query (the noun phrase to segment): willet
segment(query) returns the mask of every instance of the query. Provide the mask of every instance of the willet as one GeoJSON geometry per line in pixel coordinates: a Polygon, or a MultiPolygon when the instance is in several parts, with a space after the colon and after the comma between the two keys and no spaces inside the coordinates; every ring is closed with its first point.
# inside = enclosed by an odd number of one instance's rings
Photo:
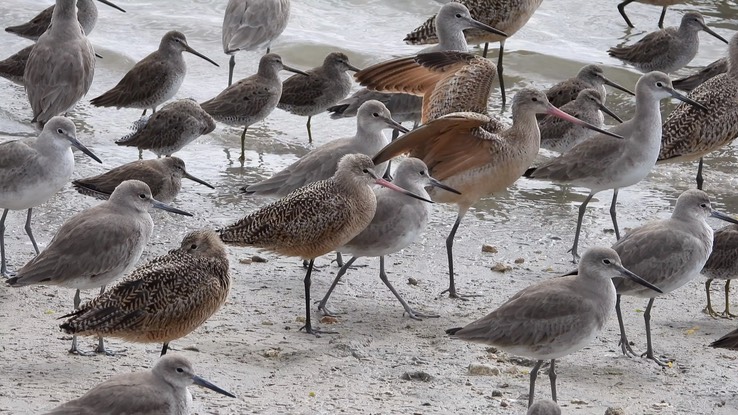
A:
{"type": "Polygon", "coordinates": [[[682,3],[686,0],[625,0],[618,4],[618,9],[621,15],[624,19],[626,23],[629,27],[633,28],[634,26],[631,22],[627,16],[625,12],[625,6],[635,1],[640,3],[659,6],[663,8],[658,22],[658,27],[663,29],[663,24],[666,11],[668,7],[677,4],[682,3]]]}
{"type": "Polygon", "coordinates": [[[0,76],[5,78],[18,85],[24,86],[24,81],[23,79],[26,65],[29,56],[35,44],[33,44],[23,49],[0,62],[0,76]]]}
{"type": "Polygon", "coordinates": [[[56,0],[51,26],[38,40],[35,46],[30,52],[24,73],[24,85],[33,113],[32,122],[45,123],[55,116],[69,111],[88,91],[92,83],[95,65],[95,57],[93,47],[81,29],[76,17],[75,0],[56,0]]]}
{"type": "Polygon", "coordinates": [[[63,318],[71,317],[59,327],[67,333],[77,335],[93,335],[120,338],[130,342],[147,343],[163,343],[161,355],[166,354],[169,342],[184,337],[197,328],[221,308],[227,298],[231,283],[228,257],[225,247],[213,230],[201,230],[192,232],[185,236],[179,248],[152,260],[147,264],[138,268],[117,285],[63,318]]]}
{"type": "Polygon", "coordinates": [[[704,311],[713,317],[720,316],[727,318],[737,317],[730,312],[730,304],[729,300],[730,284],[731,280],[738,278],[738,225],[728,225],[714,232],[712,251],[701,273],[707,278],[705,286],[707,298],[707,305],[704,311]],[[710,293],[710,285],[714,279],[725,280],[725,310],[721,313],[716,313],[712,307],[710,293]]]}
{"type": "MultiPolygon", "coordinates": [[[[405,302],[389,281],[384,268],[385,256],[398,252],[412,244],[427,226],[430,213],[430,205],[421,200],[410,198],[388,189],[375,188],[374,192],[377,200],[376,212],[370,224],[350,241],[338,249],[340,252],[351,253],[353,257],[341,267],[330,288],[321,301],[318,308],[328,315],[332,314],[326,307],[327,301],[341,278],[358,257],[380,257],[380,279],[400,302],[408,316],[413,319],[434,318],[439,316],[416,312],[405,302]]],[[[441,183],[429,175],[427,166],[418,158],[407,158],[400,163],[395,174],[395,184],[426,199],[430,198],[424,187],[431,186],[457,193],[457,191],[441,183]]]]}
{"type": "MultiPolygon", "coordinates": [[[[20,25],[5,28],[5,31],[28,39],[36,41],[48,28],[51,23],[53,11],[55,6],[50,6],[41,12],[28,22],[20,25]]],[[[96,6],[94,0],[77,0],[76,4],[77,10],[77,19],[85,34],[89,35],[95,27],[98,16],[98,11],[96,6]]],[[[106,0],[97,0],[102,3],[125,13],[126,11],[118,6],[106,0]]]]}
{"type": "Polygon", "coordinates": [[[522,174],[539,152],[540,138],[535,113],[555,114],[576,123],[583,123],[553,107],[542,92],[527,88],[520,91],[512,101],[513,127],[507,128],[498,120],[487,117],[487,102],[496,71],[494,64],[487,59],[459,52],[436,52],[382,63],[366,69],[357,74],[357,79],[364,85],[374,89],[423,94],[423,117],[424,125],[390,144],[374,157],[374,163],[381,163],[405,152],[424,161],[434,177],[461,192],[460,196],[449,192],[430,190],[434,201],[457,204],[458,215],[446,241],[449,269],[449,296],[459,298],[455,288],[452,250],[454,237],[460,223],[469,208],[482,197],[504,190],[517,180],[516,174],[522,174]],[[463,89],[458,85],[469,85],[463,89]]]}
{"type": "MultiPolygon", "coordinates": [[[[53,285],[76,289],[74,300],[74,308],[78,310],[80,302],[80,290],[102,287],[101,293],[106,286],[133,268],[141,255],[153,231],[153,222],[148,212],[149,207],[153,207],[188,216],[193,216],[186,212],[173,208],[153,199],[149,187],[141,181],[131,180],[120,183],[108,200],[77,214],[65,221],[46,249],[20,269],[16,276],[7,280],[11,286],[18,287],[34,284],[53,285]]],[[[101,337],[96,352],[105,352],[103,341],[101,337]]],[[[75,336],[72,343],[71,353],[78,353],[75,336]]]]}
{"type": "Polygon", "coordinates": [[[190,362],[182,356],[169,355],[161,357],[151,371],[129,373],[115,376],[96,386],[81,397],[68,402],[46,413],[45,415],[98,414],[177,415],[189,415],[192,396],[186,387],[193,384],[207,388],[224,395],[234,398],[236,396],[196,375],[190,362]]]}
{"type": "Polygon", "coordinates": [[[312,142],[311,123],[311,117],[325,111],[331,106],[347,96],[350,91],[352,82],[350,77],[346,72],[350,70],[356,72],[360,70],[352,65],[345,54],[338,52],[333,52],[326,56],[322,65],[307,71],[307,77],[302,74],[294,75],[284,81],[282,92],[277,107],[294,114],[308,117],[306,126],[310,143],[312,142]]]}
{"type": "Polygon", "coordinates": [[[630,95],[635,95],[634,93],[604,76],[604,72],[602,66],[592,64],[585,66],[578,72],[576,76],[565,80],[554,85],[546,91],[547,98],[553,105],[559,108],[568,103],[575,100],[583,89],[594,89],[600,92],[603,104],[605,103],[607,94],[605,87],[607,85],[622,91],[630,95]]]}
{"type": "Polygon", "coordinates": [[[410,94],[400,93],[388,93],[362,88],[354,94],[340,101],[335,105],[328,108],[327,111],[331,113],[330,118],[335,119],[348,118],[356,116],[360,107],[366,102],[372,100],[378,101],[385,105],[392,115],[393,119],[400,123],[407,122],[413,122],[415,128],[420,123],[422,111],[422,97],[410,94]]]}
{"type": "Polygon", "coordinates": [[[265,47],[269,54],[271,42],[279,36],[285,29],[288,23],[290,12],[290,0],[229,0],[224,16],[222,28],[222,42],[224,54],[230,55],[228,86],[232,84],[233,71],[235,66],[235,53],[244,50],[255,50],[265,47]]]}
{"type": "Polygon", "coordinates": [[[703,180],[702,174],[703,156],[730,143],[738,134],[738,35],[734,35],[731,39],[728,52],[729,68],[726,73],[715,76],[693,90],[690,94],[691,98],[708,108],[706,112],[696,111],[688,106],[681,105],[674,109],[667,118],[663,125],[663,134],[660,153],[658,158],[659,162],[675,162],[700,160],[696,178],[698,190],[702,188],[703,180]]]}
{"type": "Polygon", "coordinates": [[[234,126],[245,126],[241,136],[241,154],[239,160],[245,161],[245,135],[249,126],[266,118],[277,106],[283,89],[282,82],[278,75],[279,70],[285,70],[306,76],[306,73],[284,65],[280,56],[275,54],[267,54],[260,59],[258,71],[255,75],[245,78],[229,86],[215,97],[202,103],[201,107],[217,121],[234,126]]]}
{"type": "Polygon", "coordinates": [[[545,163],[537,168],[532,168],[525,172],[525,176],[589,188],[590,192],[580,206],[574,240],[571,250],[575,263],[578,257],[577,251],[583,217],[588,203],[596,193],[608,189],[614,189],[610,210],[616,238],[621,239],[616,218],[616,204],[619,189],[633,185],[645,178],[655,164],[661,144],[661,125],[660,100],[673,97],[700,108],[705,109],[702,105],[676,92],[666,74],[659,72],[651,72],[642,76],[636,84],[636,108],[634,116],[629,120],[613,127],[609,131],[620,135],[626,139],[620,140],[598,134],[578,144],[562,155],[545,163]]]}
{"type": "MultiPolygon", "coordinates": [[[[561,153],[565,152],[575,145],[594,135],[594,132],[586,128],[578,126],[556,117],[547,116],[539,122],[541,141],[540,147],[561,153]]],[[[624,122],[603,104],[603,96],[595,89],[584,89],[579,94],[576,100],[559,107],[562,111],[576,118],[600,128],[604,127],[604,116],[603,111],[621,123],[624,122]]]]}
{"type": "MultiPolygon", "coordinates": [[[[650,223],[632,230],[612,246],[618,252],[624,265],[647,281],[659,287],[663,293],[669,293],[698,277],[710,254],[713,242],[713,231],[706,221],[707,216],[734,223],[738,221],[713,209],[707,194],[699,190],[693,189],[684,192],[679,197],[671,217],[667,219],[650,223]]],[[[668,365],[657,358],[653,351],[650,326],[650,314],[655,299],[659,294],[651,290],[644,289],[626,280],[614,281],[617,292],[616,310],[621,334],[620,345],[623,353],[627,356],[634,356],[625,333],[620,307],[620,296],[626,295],[649,299],[644,315],[647,340],[647,352],[643,354],[663,367],[668,365]]]]}
{"type": "MultiPolygon", "coordinates": [[[[473,44],[485,43],[483,57],[487,56],[489,42],[500,42],[498,61],[496,66],[503,106],[506,102],[506,96],[503,77],[503,59],[504,47],[507,37],[514,35],[519,29],[523,27],[541,4],[543,0],[459,0],[459,2],[467,7],[474,18],[505,33],[505,36],[476,29],[472,29],[465,32],[467,42],[473,44]]],[[[438,42],[435,17],[433,16],[406,36],[404,42],[411,44],[426,44],[438,42]]]]}
{"type": "Polygon", "coordinates": [[[216,126],[215,121],[197,102],[191,99],[180,99],[166,104],[157,112],[148,116],[144,116],[133,124],[133,132],[116,141],[119,146],[137,147],[139,151],[150,150],[158,156],[169,156],[201,136],[208,134],[214,130],[216,126]]]}
{"type": "Polygon", "coordinates": [[[531,406],[530,404],[526,415],[561,415],[561,409],[558,404],[554,401],[547,399],[535,401],[531,406]]]}
{"type": "Polygon", "coordinates": [[[169,203],[173,201],[181,189],[181,179],[186,178],[213,189],[215,188],[206,182],[191,175],[186,171],[184,161],[176,157],[168,157],[160,159],[140,160],[119,166],[99,175],[75,180],[71,183],[79,193],[101,199],[108,199],[110,195],[118,185],[127,180],[140,180],[148,185],[152,193],[153,198],[164,203],[169,203]]]}
{"type": "Polygon", "coordinates": [[[239,221],[220,230],[220,237],[226,244],[240,246],[251,246],[268,250],[287,256],[295,256],[310,260],[304,280],[305,294],[305,329],[307,333],[317,334],[321,331],[312,327],[310,316],[310,285],[314,259],[332,251],[348,242],[361,232],[371,221],[376,209],[376,199],[370,185],[375,183],[415,197],[420,197],[381,179],[374,171],[374,165],[368,156],[360,154],[351,154],[343,157],[334,176],[327,180],[315,182],[296,190],[285,197],[255,211],[239,221]]]}
{"type": "Polygon", "coordinates": [[[0,223],[0,249],[2,263],[0,269],[0,274],[4,276],[8,275],[6,262],[4,241],[5,221],[9,210],[28,210],[25,228],[37,255],[39,250],[31,229],[32,208],[44,203],[69,182],[73,173],[75,164],[71,146],[76,147],[101,164],[101,160],[77,140],[75,126],[70,120],[63,117],[54,117],[45,126],[38,138],[30,138],[0,143],[0,208],[4,209],[0,223]]]}
{"type": "MultiPolygon", "coordinates": [[[[329,179],[335,174],[340,160],[344,155],[357,153],[372,156],[390,142],[381,130],[390,128],[403,132],[409,131],[392,119],[389,111],[383,104],[377,101],[368,101],[361,106],[357,119],[357,133],[352,137],[334,140],[312,150],[293,164],[264,181],[241,188],[245,193],[263,196],[283,197],[300,187],[313,182],[329,179]]],[[[385,173],[386,163],[374,166],[374,170],[380,177],[385,173]]]]}
{"type": "Polygon", "coordinates": [[[689,92],[693,90],[698,86],[717,75],[724,73],[728,71],[728,59],[724,57],[713,62],[702,69],[698,72],[692,75],[674,80],[673,81],[673,86],[677,89],[689,92]]]}
{"type": "Polygon", "coordinates": [[[92,105],[101,107],[132,108],[143,109],[144,116],[148,108],[155,112],[157,107],[171,98],[176,94],[183,82],[186,72],[186,64],[182,55],[185,51],[197,56],[217,66],[218,64],[189,46],[184,34],[178,31],[169,31],[161,39],[158,50],[150,54],[133,66],[115,87],[90,101],[92,105]]]}
{"type": "Polygon", "coordinates": [[[650,33],[632,45],[613,47],[608,50],[609,55],[635,67],[642,72],[659,71],[669,73],[677,71],[692,61],[699,49],[699,31],[704,31],[708,33],[727,44],[727,40],[709,28],[705,23],[702,15],[697,12],[689,12],[684,14],[679,27],[671,27],[650,33]]]}
{"type": "Polygon", "coordinates": [[[579,350],[588,345],[603,328],[615,305],[616,293],[611,278],[622,276],[652,290],[660,290],[624,267],[617,253],[610,248],[597,247],[586,250],[579,265],[578,274],[545,280],[520,291],[490,314],[463,327],[450,329],[445,332],[463,340],[491,345],[514,355],[529,357],[538,360],[530,373],[528,405],[531,406],[534,400],[535,382],[538,371],[545,360],[551,360],[549,371],[553,401],[557,401],[555,360],[579,350]]]}
{"type": "Polygon", "coordinates": [[[738,350],[738,329],[737,329],[730,332],[723,336],[719,339],[711,343],[710,346],[716,348],[722,348],[732,350],[738,350]]]}

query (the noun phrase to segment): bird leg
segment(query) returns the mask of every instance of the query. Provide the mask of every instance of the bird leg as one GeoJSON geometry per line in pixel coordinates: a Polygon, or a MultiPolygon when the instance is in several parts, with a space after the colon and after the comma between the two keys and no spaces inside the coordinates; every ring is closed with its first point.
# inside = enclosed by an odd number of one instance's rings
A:
{"type": "Polygon", "coordinates": [[[634,28],[634,26],[629,19],[625,12],[625,6],[634,1],[635,0],[626,0],[622,2],[617,6],[617,7],[621,15],[624,19],[626,23],[630,28],[634,28]]]}
{"type": "Polygon", "coordinates": [[[489,42],[486,42],[484,47],[482,56],[483,58],[487,58],[488,50],[489,46],[489,42]]]}
{"type": "Polygon", "coordinates": [[[235,55],[231,55],[229,62],[229,69],[228,86],[231,86],[232,82],[233,73],[235,65],[235,55]]]}
{"type": "Polygon", "coordinates": [[[585,199],[583,203],[580,205],[574,241],[573,245],[569,252],[571,252],[573,256],[573,263],[577,263],[579,259],[579,256],[577,252],[578,245],[582,224],[584,214],[586,210],[587,205],[593,197],[595,193],[591,192],[585,199]]]}
{"type": "Polygon", "coordinates": [[[646,356],[647,358],[652,360],[662,367],[671,367],[670,363],[674,360],[670,359],[667,359],[667,362],[663,362],[655,356],[653,351],[651,334],[650,321],[651,311],[655,298],[651,298],[646,308],[644,315],[645,325],[646,329],[647,343],[647,351],[641,355],[641,357],[646,356]]]}
{"type": "Polygon", "coordinates": [[[307,130],[309,139],[309,143],[312,143],[311,124],[311,116],[308,116],[308,119],[306,125],[307,130]]]}
{"type": "Polygon", "coordinates": [[[636,355],[630,346],[629,342],[626,335],[620,305],[621,295],[618,294],[616,297],[616,313],[620,330],[620,340],[619,344],[621,348],[623,354],[628,357],[635,357],[636,355]]]}
{"type": "Polygon", "coordinates": [[[37,256],[40,252],[39,249],[32,233],[31,224],[32,212],[32,208],[28,209],[26,224],[25,225],[25,230],[31,241],[37,256]]]}
{"type": "Polygon", "coordinates": [[[141,116],[142,116],[142,117],[146,115],[147,111],[147,109],[144,109],[141,116]]]}
{"type": "Polygon", "coordinates": [[[336,263],[339,267],[343,267],[344,265],[343,258],[342,260],[342,255],[340,251],[336,251],[336,257],[335,261],[336,263]]]}
{"type": "MultiPolygon", "coordinates": [[[[78,355],[83,356],[91,356],[95,354],[91,352],[81,352],[77,347],[77,335],[73,334],[72,344],[69,353],[78,355]]],[[[78,310],[81,303],[80,292],[77,288],[74,298],[73,302],[75,310],[78,310]]]]}
{"type": "Polygon", "coordinates": [[[663,24],[664,24],[665,15],[667,10],[667,6],[663,6],[662,11],[658,22],[658,26],[661,30],[662,29],[664,28],[663,24]]]}
{"type": "Polygon", "coordinates": [[[713,280],[714,279],[708,278],[705,283],[705,287],[707,299],[707,305],[702,311],[714,318],[715,318],[719,315],[714,310],[711,303],[711,298],[710,287],[713,280]]]}
{"type": "Polygon", "coordinates": [[[168,342],[164,342],[161,351],[160,356],[164,356],[166,353],[169,347],[169,343],[168,342]]]}
{"type": "Polygon", "coordinates": [[[331,285],[328,291],[320,302],[317,309],[327,316],[335,316],[331,311],[326,308],[326,306],[328,299],[337,285],[340,279],[346,272],[351,265],[358,257],[351,257],[346,263],[342,265],[339,271],[331,285]]]}
{"type": "Polygon", "coordinates": [[[0,219],[0,257],[1,262],[0,267],[0,274],[4,277],[9,277],[10,275],[7,270],[4,242],[5,222],[9,209],[4,209],[2,216],[0,219]]]}
{"type": "Polygon", "coordinates": [[[239,160],[242,164],[242,166],[245,159],[245,137],[248,126],[246,126],[243,131],[241,135],[241,151],[240,155],[239,160]]]}
{"type": "Polygon", "coordinates": [[[698,166],[698,170],[696,178],[697,188],[698,190],[702,190],[703,184],[703,178],[702,174],[703,166],[703,158],[700,158],[698,166]]]}
{"type": "Polygon", "coordinates": [[[455,285],[453,262],[453,244],[456,233],[462,219],[466,212],[466,209],[460,208],[455,222],[446,240],[446,244],[449,270],[449,288],[440,293],[442,294],[448,292],[450,298],[455,298],[464,300],[468,299],[464,297],[476,297],[480,295],[461,295],[457,293],[455,285]]]}
{"type": "MultiPolygon", "coordinates": [[[[126,349],[116,352],[106,349],[104,344],[104,340],[102,336],[98,336],[98,345],[94,351],[96,353],[103,353],[108,356],[123,355],[123,351],[124,353],[126,349]]],[[[101,295],[104,293],[106,286],[102,285],[99,294],[101,295]]]]}
{"type": "Polygon", "coordinates": [[[419,313],[412,309],[403,299],[389,281],[385,272],[384,265],[384,256],[380,256],[380,278],[383,283],[388,287],[393,294],[399,301],[410,318],[421,321],[423,317],[424,318],[436,318],[440,317],[439,315],[427,314],[419,313]]]}
{"type": "Polygon", "coordinates": [[[616,208],[618,192],[618,189],[614,189],[613,194],[613,196],[610,208],[610,213],[616,237],[616,241],[620,239],[620,235],[619,228],[617,223],[616,214],[616,208]]]}
{"type": "Polygon", "coordinates": [[[504,39],[500,41],[498,61],[497,68],[499,84],[500,84],[500,90],[501,96],[502,106],[504,109],[506,102],[506,97],[504,81],[503,76],[503,57],[505,41],[504,39]]]}
{"type": "Polygon", "coordinates": [[[736,315],[730,313],[729,295],[730,291],[730,279],[728,279],[725,284],[725,310],[721,313],[720,314],[721,317],[731,319],[729,318],[736,317],[736,315]]]}
{"type": "Polygon", "coordinates": [[[551,387],[552,395],[552,399],[553,401],[557,401],[556,385],[556,380],[557,376],[555,370],[555,359],[551,359],[549,370],[549,376],[551,387]]]}
{"type": "Polygon", "coordinates": [[[304,279],[305,299],[305,325],[299,329],[302,330],[304,329],[306,333],[315,335],[319,337],[319,334],[338,334],[337,332],[327,331],[322,331],[317,329],[313,329],[311,322],[310,315],[310,297],[311,275],[314,263],[314,257],[310,261],[306,275],[304,279]]]}
{"type": "Polygon", "coordinates": [[[530,375],[529,398],[528,403],[528,407],[530,407],[534,400],[535,385],[535,381],[537,377],[537,374],[540,368],[543,363],[543,360],[538,360],[534,366],[531,370],[530,375]]]}

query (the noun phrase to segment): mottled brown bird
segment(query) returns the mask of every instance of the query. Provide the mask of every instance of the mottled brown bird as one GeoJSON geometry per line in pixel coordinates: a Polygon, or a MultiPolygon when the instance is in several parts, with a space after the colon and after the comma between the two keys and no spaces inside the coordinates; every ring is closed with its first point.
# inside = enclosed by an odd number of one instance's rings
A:
{"type": "Polygon", "coordinates": [[[163,343],[161,355],[165,354],[171,341],[185,336],[197,328],[221,308],[227,298],[231,283],[227,253],[225,247],[213,230],[199,230],[190,233],[183,239],[181,246],[137,269],[118,285],[84,305],[78,310],[61,318],[72,317],[60,326],[65,333],[83,335],[95,335],[121,338],[127,341],[145,343],[163,343]]]}

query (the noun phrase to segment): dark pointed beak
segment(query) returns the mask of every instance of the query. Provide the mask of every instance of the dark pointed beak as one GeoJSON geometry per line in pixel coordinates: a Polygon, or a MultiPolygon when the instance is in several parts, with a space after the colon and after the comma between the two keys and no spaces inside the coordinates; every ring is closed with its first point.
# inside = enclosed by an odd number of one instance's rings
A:
{"type": "Polygon", "coordinates": [[[508,34],[491,26],[488,25],[474,19],[467,19],[467,21],[471,27],[499,35],[504,37],[508,37],[508,34]]]}
{"type": "Polygon", "coordinates": [[[72,145],[97,162],[102,164],[102,161],[98,157],[79,141],[76,137],[69,135],[65,135],[65,137],[72,145]]]}
{"type": "Polygon", "coordinates": [[[226,391],[206,380],[200,377],[195,375],[192,379],[194,384],[204,387],[229,397],[236,398],[236,396],[231,393],[226,391]]]}
{"type": "Polygon", "coordinates": [[[446,185],[442,183],[436,179],[432,177],[429,177],[430,184],[433,186],[456,194],[461,195],[461,192],[446,185]]]}
{"type": "Polygon", "coordinates": [[[212,185],[200,179],[193,176],[186,172],[183,175],[183,177],[203,185],[212,189],[216,189],[212,185]]]}
{"type": "Polygon", "coordinates": [[[353,65],[347,62],[347,66],[349,69],[350,70],[354,72],[358,72],[362,70],[353,65]]]}
{"type": "Polygon", "coordinates": [[[620,123],[623,123],[623,120],[619,117],[612,111],[603,104],[599,103],[598,105],[599,109],[620,123]]]}
{"type": "Polygon", "coordinates": [[[180,210],[158,201],[154,199],[152,199],[152,206],[155,208],[160,209],[174,213],[186,216],[193,216],[192,214],[182,210],[180,210]]]}
{"type": "Polygon", "coordinates": [[[691,99],[686,96],[681,94],[672,88],[664,86],[664,88],[675,98],[695,107],[707,112],[709,111],[707,107],[691,99]]]}
{"type": "Polygon", "coordinates": [[[620,85],[614,82],[603,76],[602,75],[602,79],[604,83],[605,84],[612,87],[622,91],[632,96],[635,96],[635,93],[620,85]]]}
{"type": "Polygon", "coordinates": [[[118,10],[125,13],[127,11],[107,0],[97,0],[104,4],[108,6],[118,10]]]}
{"type": "Polygon", "coordinates": [[[619,268],[620,273],[625,277],[645,287],[655,291],[659,293],[663,293],[663,291],[654,285],[645,280],[632,272],[621,266],[619,268]]]}
{"type": "Polygon", "coordinates": [[[728,40],[727,40],[711,29],[706,25],[704,23],[701,28],[707,33],[727,44],[729,44],[728,40]]]}
{"type": "Polygon", "coordinates": [[[283,70],[284,70],[298,74],[299,74],[306,76],[310,76],[306,72],[299,70],[295,68],[290,67],[286,65],[283,65],[283,70]]]}
{"type": "Polygon", "coordinates": [[[737,220],[730,216],[715,210],[713,210],[710,216],[730,223],[738,224],[738,220],[737,220]]]}
{"type": "Polygon", "coordinates": [[[611,136],[617,138],[622,139],[623,137],[617,134],[607,131],[583,121],[564,112],[549,103],[546,113],[572,123],[576,125],[596,131],[603,134],[611,136]]]}
{"type": "Polygon", "coordinates": [[[209,58],[202,54],[196,51],[188,45],[185,45],[185,50],[190,53],[203,59],[211,63],[217,67],[219,67],[219,65],[215,62],[209,58]]]}
{"type": "Polygon", "coordinates": [[[375,183],[379,185],[398,192],[417,199],[430,203],[435,203],[431,200],[427,199],[400,187],[377,176],[377,174],[372,170],[367,171],[371,177],[375,179],[375,183]]]}
{"type": "Polygon", "coordinates": [[[396,130],[402,133],[408,133],[409,131],[407,128],[403,126],[399,123],[391,118],[387,117],[382,117],[382,120],[387,124],[388,128],[390,128],[394,130],[396,130]]]}

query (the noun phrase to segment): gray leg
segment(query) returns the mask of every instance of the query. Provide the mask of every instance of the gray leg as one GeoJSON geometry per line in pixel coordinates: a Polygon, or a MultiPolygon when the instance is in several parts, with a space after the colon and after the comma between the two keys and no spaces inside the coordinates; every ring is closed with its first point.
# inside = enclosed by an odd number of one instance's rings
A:
{"type": "Polygon", "coordinates": [[[461,295],[457,293],[455,285],[453,261],[453,244],[456,233],[462,219],[466,212],[466,209],[460,209],[455,222],[446,240],[447,255],[449,271],[449,288],[441,293],[442,294],[448,292],[450,298],[456,298],[466,300],[464,297],[469,297],[480,296],[478,295],[461,295]]]}
{"type": "Polygon", "coordinates": [[[530,407],[534,401],[535,387],[535,381],[537,377],[538,372],[543,363],[543,360],[538,360],[532,369],[531,368],[530,377],[529,394],[528,407],[530,407]]]}
{"type": "Polygon", "coordinates": [[[593,197],[595,193],[590,193],[586,198],[584,202],[580,205],[574,241],[573,245],[570,251],[573,256],[573,262],[576,263],[578,262],[579,256],[577,252],[578,245],[582,224],[584,214],[586,210],[587,205],[593,197]]]}
{"type": "Polygon", "coordinates": [[[241,151],[239,159],[242,163],[245,161],[245,137],[248,126],[245,126],[245,127],[241,135],[241,151]]]}
{"type": "Polygon", "coordinates": [[[25,226],[25,230],[31,241],[37,256],[40,252],[40,251],[32,233],[31,224],[32,212],[32,208],[29,208],[28,211],[27,216],[27,220],[25,226]]]}
{"type": "Polygon", "coordinates": [[[482,53],[483,58],[487,58],[488,51],[489,45],[489,44],[490,43],[486,42],[484,47],[483,54],[482,53]]]}
{"type": "Polygon", "coordinates": [[[709,278],[708,278],[705,283],[705,287],[707,299],[707,305],[703,310],[703,312],[707,313],[709,315],[714,318],[716,318],[718,314],[714,310],[711,303],[711,296],[710,289],[713,279],[709,278]]]}
{"type": "Polygon", "coordinates": [[[1,262],[0,267],[0,274],[4,277],[10,276],[7,270],[5,251],[4,242],[5,222],[9,209],[4,209],[2,216],[0,219],[0,257],[1,262]]]}
{"type": "Polygon", "coordinates": [[[308,119],[306,125],[307,130],[309,139],[309,143],[312,143],[311,124],[311,116],[308,116],[308,119]]]}
{"type": "Polygon", "coordinates": [[[343,267],[344,263],[343,261],[341,252],[337,251],[336,252],[336,262],[339,267],[343,267]]]}
{"type": "MultiPolygon", "coordinates": [[[[77,345],[77,337],[75,333],[73,336],[72,345],[69,351],[69,353],[78,354],[83,354],[78,350],[77,345]]],[[[80,295],[80,291],[81,290],[77,289],[73,300],[74,310],[78,310],[81,302],[80,295]]]]}
{"type": "MultiPolygon", "coordinates": [[[[229,69],[228,86],[231,86],[232,83],[233,73],[235,65],[235,55],[231,55],[229,62],[229,69]]],[[[164,354],[163,352],[162,355],[164,354]]]]}
{"type": "MultiPolygon", "coordinates": [[[[102,336],[98,336],[98,345],[96,349],[95,350],[96,353],[103,353],[109,356],[111,356],[115,355],[115,353],[111,351],[105,349],[104,340],[102,336]]],[[[99,294],[101,295],[104,293],[106,286],[103,285],[100,290],[99,294]]]]}
{"type": "Polygon", "coordinates": [[[730,302],[729,298],[730,288],[730,284],[731,280],[729,279],[728,279],[725,284],[725,309],[721,314],[721,316],[725,318],[729,318],[736,317],[736,315],[730,313],[730,302]]]}
{"type": "Polygon", "coordinates": [[[557,376],[555,370],[555,359],[552,359],[550,363],[549,374],[550,384],[551,382],[552,399],[553,401],[557,401],[556,385],[556,380],[557,376]]]}
{"type": "Polygon", "coordinates": [[[667,9],[667,6],[664,6],[661,13],[660,18],[658,22],[658,26],[661,30],[662,29],[664,28],[663,23],[664,25],[664,20],[667,9]]]}
{"type": "Polygon", "coordinates": [[[160,355],[161,356],[165,355],[168,349],[168,342],[163,344],[160,355]]]}
{"type": "Polygon", "coordinates": [[[142,116],[142,117],[146,115],[147,111],[147,109],[144,109],[141,116],[142,116]]]}
{"type": "Polygon", "coordinates": [[[634,1],[636,0],[626,0],[622,2],[617,6],[617,7],[621,15],[624,19],[626,23],[629,27],[633,28],[634,26],[629,19],[625,12],[625,6],[634,1]]]}
{"type": "Polygon", "coordinates": [[[440,315],[430,315],[426,314],[418,313],[411,308],[403,299],[389,281],[386,275],[384,265],[385,265],[384,256],[380,256],[380,278],[383,283],[388,287],[393,294],[399,301],[410,318],[417,320],[422,320],[422,318],[438,318],[440,315]]]}
{"type": "Polygon", "coordinates": [[[645,356],[658,364],[663,367],[668,367],[671,365],[667,362],[663,362],[657,358],[654,354],[652,344],[651,330],[650,323],[651,311],[655,298],[651,298],[648,303],[644,316],[646,330],[647,342],[647,349],[646,353],[642,354],[641,357],[645,356]]]}
{"type": "Polygon", "coordinates": [[[616,214],[616,208],[618,192],[618,189],[614,189],[613,194],[613,196],[610,209],[610,213],[615,232],[616,238],[618,241],[620,239],[620,235],[619,228],[617,223],[616,214]]]}
{"type": "Polygon", "coordinates": [[[342,265],[340,269],[328,291],[320,302],[317,309],[325,315],[330,316],[334,316],[334,314],[325,307],[330,296],[337,285],[340,279],[357,258],[358,257],[352,257],[343,265],[342,265]]]}
{"type": "Polygon", "coordinates": [[[703,158],[700,158],[700,160],[698,166],[698,170],[696,178],[697,188],[698,190],[702,190],[703,186],[703,177],[702,173],[703,167],[703,158]]]}
{"type": "Polygon", "coordinates": [[[619,344],[622,352],[625,356],[630,357],[635,357],[636,355],[630,346],[629,342],[626,335],[620,305],[621,295],[618,294],[616,297],[616,313],[620,330],[620,340],[619,344]]]}
{"type": "Polygon", "coordinates": [[[322,331],[317,329],[313,329],[311,322],[310,303],[311,274],[313,269],[314,263],[314,258],[310,260],[310,261],[306,275],[304,279],[305,299],[305,312],[306,310],[305,319],[305,324],[300,330],[304,329],[306,333],[311,334],[318,336],[320,334],[337,334],[336,332],[328,331],[322,331]]]}
{"type": "Polygon", "coordinates": [[[503,109],[506,103],[506,97],[504,81],[503,76],[503,59],[505,40],[501,40],[500,43],[498,61],[497,66],[498,78],[500,86],[500,90],[503,109]]]}

